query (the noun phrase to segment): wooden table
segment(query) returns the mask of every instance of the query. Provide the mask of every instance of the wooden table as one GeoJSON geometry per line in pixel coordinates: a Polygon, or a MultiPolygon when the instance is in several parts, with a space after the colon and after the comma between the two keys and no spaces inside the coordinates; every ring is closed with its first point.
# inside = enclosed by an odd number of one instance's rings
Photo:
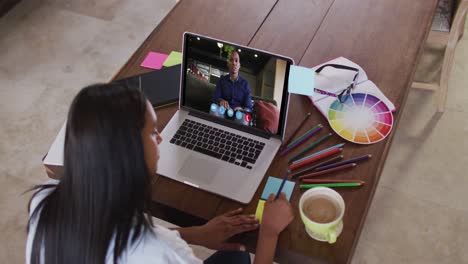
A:
{"type": "MultiPolygon", "coordinates": [[[[190,0],[179,2],[143,43],[113,79],[119,79],[149,71],[139,66],[149,51],[169,52],[173,50],[181,51],[183,31],[190,31],[292,57],[298,65],[310,67],[340,56],[346,57],[357,63],[365,69],[369,77],[387,96],[399,110],[394,114],[396,129],[404,106],[417,61],[430,28],[437,0],[265,0],[251,1],[247,0],[227,1],[190,0]]],[[[367,146],[347,144],[343,153],[347,158],[369,153],[373,155],[372,159],[345,173],[337,173],[335,177],[361,179],[367,183],[361,188],[337,190],[344,198],[347,208],[344,218],[344,230],[336,243],[332,245],[315,241],[308,237],[298,214],[298,202],[302,192],[296,187],[290,200],[297,216],[292,224],[281,234],[276,259],[282,263],[350,263],[392,141],[394,131],[386,140],[367,146]]],[[[232,201],[188,186],[160,176],[153,190],[153,201],[203,219],[208,219],[242,205],[232,201]]],[[[302,132],[316,123],[328,124],[326,120],[314,109],[305,97],[293,95],[291,99],[287,136],[291,134],[309,110],[313,113],[302,132]]],[[[280,176],[285,170],[287,165],[285,158],[276,157],[266,175],[280,176]]],[[[177,109],[173,106],[158,110],[159,129],[163,129],[177,109]]],[[[265,177],[251,203],[246,206],[246,212],[253,213],[266,181],[265,177]]],[[[254,249],[256,233],[241,237],[249,246],[250,251],[254,249]]],[[[329,144],[344,141],[335,135],[329,144]]],[[[324,133],[332,130],[326,125],[324,133]]]]}

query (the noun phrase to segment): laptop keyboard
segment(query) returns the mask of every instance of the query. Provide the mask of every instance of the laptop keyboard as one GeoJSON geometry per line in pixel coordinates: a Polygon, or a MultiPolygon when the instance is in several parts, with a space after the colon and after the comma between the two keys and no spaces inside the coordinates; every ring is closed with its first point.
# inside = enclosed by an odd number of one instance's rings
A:
{"type": "Polygon", "coordinates": [[[186,119],[179,128],[171,140],[170,143],[205,154],[210,156],[245,168],[252,169],[253,163],[254,165],[264,147],[265,143],[261,142],[232,133],[206,125],[201,123],[186,119]]]}

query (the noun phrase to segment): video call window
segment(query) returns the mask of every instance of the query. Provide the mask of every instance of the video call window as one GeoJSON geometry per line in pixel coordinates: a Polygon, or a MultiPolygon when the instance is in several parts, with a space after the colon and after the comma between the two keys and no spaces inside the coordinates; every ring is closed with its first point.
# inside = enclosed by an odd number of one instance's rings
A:
{"type": "Polygon", "coordinates": [[[278,134],[280,113],[287,66],[287,61],[254,51],[224,43],[198,37],[188,36],[186,48],[185,106],[247,126],[257,128],[272,134],[278,134]]]}

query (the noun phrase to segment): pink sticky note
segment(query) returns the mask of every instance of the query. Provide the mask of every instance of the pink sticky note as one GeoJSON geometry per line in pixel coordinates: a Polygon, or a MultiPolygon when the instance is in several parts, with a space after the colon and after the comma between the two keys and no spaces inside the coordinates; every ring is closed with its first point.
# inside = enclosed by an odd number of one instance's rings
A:
{"type": "Polygon", "coordinates": [[[161,69],[164,62],[168,56],[168,55],[160,53],[154,52],[149,52],[148,54],[140,66],[153,69],[161,69]]]}

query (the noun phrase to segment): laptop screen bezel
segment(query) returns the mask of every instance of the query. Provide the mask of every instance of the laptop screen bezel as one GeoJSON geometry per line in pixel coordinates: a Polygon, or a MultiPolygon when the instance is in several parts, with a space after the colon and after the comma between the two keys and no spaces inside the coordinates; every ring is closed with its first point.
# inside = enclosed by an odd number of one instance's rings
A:
{"type": "Polygon", "coordinates": [[[292,58],[257,49],[227,41],[213,38],[190,32],[184,32],[183,37],[182,48],[183,54],[181,72],[181,81],[179,107],[182,109],[186,110],[204,118],[227,126],[232,127],[245,132],[269,138],[270,137],[284,139],[287,120],[287,115],[290,96],[288,89],[288,79],[291,65],[294,65],[294,61],[292,58]],[[218,117],[214,117],[205,111],[198,110],[192,107],[186,106],[185,97],[187,62],[187,47],[189,43],[188,38],[190,37],[198,37],[213,41],[214,41],[244,49],[257,52],[261,54],[283,60],[287,62],[286,70],[283,88],[282,100],[280,108],[279,125],[277,134],[273,134],[261,129],[240,124],[224,119],[218,117]]]}

